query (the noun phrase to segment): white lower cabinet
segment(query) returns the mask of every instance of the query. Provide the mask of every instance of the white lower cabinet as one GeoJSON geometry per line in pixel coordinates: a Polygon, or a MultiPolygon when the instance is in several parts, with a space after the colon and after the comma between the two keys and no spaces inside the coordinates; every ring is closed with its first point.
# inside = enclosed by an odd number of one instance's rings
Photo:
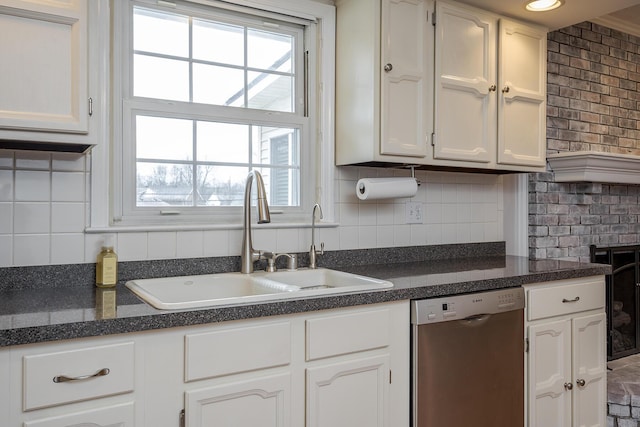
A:
{"type": "Polygon", "coordinates": [[[604,277],[598,276],[592,278],[561,281],[549,285],[537,284],[525,286],[527,294],[527,315],[526,334],[529,344],[527,363],[528,427],[606,427],[606,333],[604,277]]]}
{"type": "MultiPolygon", "coordinates": [[[[265,426],[282,427],[400,426],[409,424],[409,335],[407,331],[409,304],[405,301],[352,308],[340,309],[254,320],[232,322],[201,328],[190,328],[185,337],[184,419],[186,427],[224,426],[243,427],[265,426]]],[[[164,398],[157,394],[158,404],[148,401],[146,406],[156,408],[164,398]]],[[[165,419],[172,416],[168,413],[159,418],[165,419]]]]}
{"type": "Polygon", "coordinates": [[[396,302],[142,332],[0,348],[0,424],[4,427],[277,427],[409,426],[409,301],[396,302]]]}
{"type": "Polygon", "coordinates": [[[335,427],[368,426],[374,427],[393,426],[388,422],[389,356],[382,355],[377,357],[364,358],[307,369],[307,427],[335,427]]]}

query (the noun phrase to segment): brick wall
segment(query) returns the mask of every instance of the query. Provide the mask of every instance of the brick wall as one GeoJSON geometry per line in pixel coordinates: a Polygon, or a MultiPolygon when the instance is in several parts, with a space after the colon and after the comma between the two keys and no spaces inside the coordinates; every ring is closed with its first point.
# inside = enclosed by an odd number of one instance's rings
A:
{"type": "MultiPolygon", "coordinates": [[[[640,155],[640,38],[592,23],[587,22],[548,33],[547,136],[547,153],[570,151],[597,151],[640,155]]],[[[640,223],[640,186],[591,183],[555,183],[552,172],[529,175],[529,246],[530,258],[537,259],[552,258],[589,261],[589,245],[609,246],[639,243],[640,223]]]]}

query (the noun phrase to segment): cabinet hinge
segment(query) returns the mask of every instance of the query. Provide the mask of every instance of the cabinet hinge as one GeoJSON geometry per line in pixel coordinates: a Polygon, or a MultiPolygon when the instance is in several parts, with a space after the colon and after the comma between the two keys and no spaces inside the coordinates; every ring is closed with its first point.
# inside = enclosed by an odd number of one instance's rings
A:
{"type": "Polygon", "coordinates": [[[89,116],[92,116],[93,114],[93,99],[90,97],[88,100],[88,112],[89,116]]]}
{"type": "Polygon", "coordinates": [[[436,137],[435,132],[431,134],[431,146],[435,146],[435,139],[436,137]]]}
{"type": "Polygon", "coordinates": [[[185,427],[185,411],[183,408],[180,412],[179,417],[179,427],[185,427]]]}
{"type": "Polygon", "coordinates": [[[436,24],[436,12],[433,12],[432,15],[432,25],[435,26],[436,24]]]}
{"type": "Polygon", "coordinates": [[[389,374],[389,384],[393,383],[392,382],[392,372],[390,369],[389,374]]]}
{"type": "Polygon", "coordinates": [[[525,353],[528,353],[529,351],[529,339],[527,338],[525,338],[524,346],[525,348],[525,353]]]}

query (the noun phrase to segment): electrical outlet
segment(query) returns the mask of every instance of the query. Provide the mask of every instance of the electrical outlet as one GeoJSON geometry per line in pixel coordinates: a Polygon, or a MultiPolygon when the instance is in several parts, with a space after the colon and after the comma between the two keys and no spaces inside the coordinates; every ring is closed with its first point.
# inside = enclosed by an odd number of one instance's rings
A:
{"type": "Polygon", "coordinates": [[[407,201],[405,207],[406,205],[406,224],[419,224],[423,223],[423,208],[422,203],[418,202],[413,202],[407,201]]]}

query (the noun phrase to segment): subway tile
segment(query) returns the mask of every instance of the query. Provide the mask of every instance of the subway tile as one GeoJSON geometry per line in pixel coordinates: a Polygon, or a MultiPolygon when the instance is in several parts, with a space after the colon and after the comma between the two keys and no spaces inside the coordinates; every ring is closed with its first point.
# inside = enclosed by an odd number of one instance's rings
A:
{"type": "Polygon", "coordinates": [[[204,232],[203,239],[203,255],[206,257],[228,256],[230,254],[229,249],[229,230],[209,230],[204,232]]]}
{"type": "MultiPolygon", "coordinates": [[[[299,239],[300,231],[305,229],[284,228],[286,229],[278,229],[276,235],[276,239],[275,246],[270,250],[280,253],[292,253],[296,252],[301,251],[299,244],[299,239]]],[[[310,228],[308,232],[310,233],[310,228]]]]}
{"type": "Polygon", "coordinates": [[[377,203],[360,203],[358,209],[358,225],[363,226],[369,226],[376,225],[377,219],[377,203]]]}
{"type": "Polygon", "coordinates": [[[88,156],[84,154],[68,153],[52,153],[52,171],[68,171],[85,172],[85,166],[87,162],[88,156]]]}
{"type": "Polygon", "coordinates": [[[13,201],[14,197],[14,190],[13,192],[14,184],[14,180],[13,176],[14,172],[10,170],[0,170],[0,201],[13,201]]]}
{"type": "Polygon", "coordinates": [[[339,205],[340,215],[340,226],[354,226],[358,225],[359,217],[359,209],[357,203],[342,203],[339,205]]]}
{"type": "Polygon", "coordinates": [[[411,243],[411,226],[408,224],[401,225],[394,225],[394,246],[409,246],[411,243]]]}
{"type": "Polygon", "coordinates": [[[177,250],[177,233],[169,231],[167,232],[150,232],[148,235],[148,259],[152,260],[176,258],[177,250]]]}
{"type": "Polygon", "coordinates": [[[8,202],[0,202],[0,234],[9,234],[13,233],[13,204],[8,202]]]}
{"type": "Polygon", "coordinates": [[[10,150],[6,150],[0,149],[0,167],[3,168],[13,168],[14,166],[14,151],[10,150]]]}
{"type": "Polygon", "coordinates": [[[346,226],[340,228],[340,245],[339,249],[341,250],[358,249],[358,227],[354,226],[346,226]]]}
{"type": "Polygon", "coordinates": [[[358,246],[360,249],[373,248],[377,247],[377,239],[376,226],[374,225],[372,226],[362,226],[358,227],[358,246]]]}
{"type": "Polygon", "coordinates": [[[15,163],[16,169],[27,169],[50,170],[51,159],[51,155],[50,153],[35,151],[15,151],[15,163]]]}
{"type": "Polygon", "coordinates": [[[53,172],[52,175],[51,200],[61,202],[81,202],[85,201],[85,174],[82,172],[53,172]]]}
{"type": "Polygon", "coordinates": [[[376,207],[376,224],[380,226],[381,225],[390,225],[394,224],[394,215],[395,209],[394,204],[390,203],[378,203],[376,207]]]}
{"type": "Polygon", "coordinates": [[[22,235],[18,234],[13,236],[13,266],[45,265],[50,264],[50,234],[26,234],[22,235]]]}
{"type": "Polygon", "coordinates": [[[51,231],[55,233],[74,232],[83,232],[85,228],[85,207],[83,203],[51,203],[51,231]]]}
{"type": "Polygon", "coordinates": [[[253,230],[253,245],[254,249],[273,252],[276,251],[277,237],[277,229],[263,228],[262,229],[254,227],[253,230]]]}
{"type": "Polygon", "coordinates": [[[50,173],[46,171],[25,171],[17,170],[15,173],[15,201],[40,201],[42,202],[50,200],[50,173]]]}
{"type": "Polygon", "coordinates": [[[177,258],[199,258],[204,256],[203,231],[179,231],[177,234],[177,258]]]}
{"type": "Polygon", "coordinates": [[[21,202],[14,205],[14,233],[19,234],[33,234],[46,233],[50,232],[50,207],[49,203],[23,203],[21,202]]]}
{"type": "Polygon", "coordinates": [[[0,267],[8,267],[13,266],[13,236],[10,234],[0,234],[0,267]]]}
{"type": "Polygon", "coordinates": [[[84,262],[84,244],[85,242],[83,233],[70,233],[66,234],[51,234],[51,264],[75,264],[84,262]]]}
{"type": "Polygon", "coordinates": [[[118,256],[119,261],[129,261],[148,260],[148,245],[147,241],[148,237],[148,233],[144,232],[134,232],[130,233],[119,233],[117,236],[116,252],[118,256]]]}
{"type": "Polygon", "coordinates": [[[376,228],[376,235],[377,247],[390,247],[394,246],[394,225],[378,225],[376,228]]]}

